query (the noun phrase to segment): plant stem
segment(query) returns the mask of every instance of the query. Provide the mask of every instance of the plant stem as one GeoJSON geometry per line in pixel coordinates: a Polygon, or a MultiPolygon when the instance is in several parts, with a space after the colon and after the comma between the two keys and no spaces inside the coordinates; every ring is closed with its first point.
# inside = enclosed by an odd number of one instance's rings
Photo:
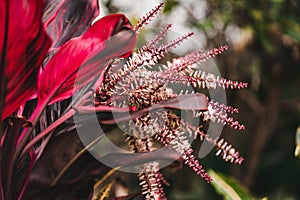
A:
{"type": "Polygon", "coordinates": [[[108,178],[113,174],[119,169],[121,168],[119,167],[117,167],[112,169],[107,173],[98,181],[94,184],[94,190],[98,187],[108,178]]]}

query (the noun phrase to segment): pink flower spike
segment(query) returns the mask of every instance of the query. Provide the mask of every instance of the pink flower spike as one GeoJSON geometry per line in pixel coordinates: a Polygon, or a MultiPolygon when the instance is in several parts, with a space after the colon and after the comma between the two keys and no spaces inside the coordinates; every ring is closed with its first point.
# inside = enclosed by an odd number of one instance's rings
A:
{"type": "Polygon", "coordinates": [[[224,45],[204,53],[202,50],[195,51],[186,55],[185,56],[174,59],[173,60],[172,64],[169,66],[169,70],[167,71],[172,71],[179,72],[184,70],[187,69],[188,66],[193,64],[196,63],[203,63],[207,61],[207,60],[216,56],[219,54],[220,54],[228,49],[228,45],[224,45]]]}
{"type": "Polygon", "coordinates": [[[140,31],[143,27],[143,26],[148,24],[152,19],[164,5],[164,4],[162,1],[159,5],[154,8],[139,20],[137,24],[135,25],[133,29],[136,33],[140,32],[140,31]]]}
{"type": "Polygon", "coordinates": [[[208,182],[209,183],[213,182],[212,181],[212,178],[206,173],[202,166],[193,154],[192,155],[193,151],[191,148],[189,148],[183,153],[182,157],[185,162],[183,162],[187,165],[202,178],[208,182]]]}

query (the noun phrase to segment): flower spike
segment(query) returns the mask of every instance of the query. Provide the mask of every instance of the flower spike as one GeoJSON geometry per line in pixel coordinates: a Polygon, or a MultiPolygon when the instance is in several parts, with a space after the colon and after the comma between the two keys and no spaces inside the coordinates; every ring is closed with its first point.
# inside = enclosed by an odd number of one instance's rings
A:
{"type": "Polygon", "coordinates": [[[202,50],[195,51],[186,55],[185,56],[174,59],[173,60],[171,64],[169,66],[169,70],[167,71],[172,71],[179,72],[189,68],[187,67],[195,63],[202,63],[211,58],[212,58],[225,51],[228,50],[228,46],[226,45],[224,45],[217,48],[215,48],[207,52],[203,53],[202,50]]]}
{"type": "Polygon", "coordinates": [[[185,164],[187,165],[195,171],[200,177],[207,181],[207,183],[211,183],[212,182],[212,178],[205,172],[205,170],[196,158],[196,156],[192,154],[193,152],[194,151],[190,148],[183,153],[182,157],[184,161],[185,164]]]}
{"type": "Polygon", "coordinates": [[[235,113],[239,113],[239,112],[238,108],[232,107],[233,106],[228,106],[224,104],[220,103],[219,102],[212,99],[213,100],[209,101],[209,107],[210,105],[213,109],[217,109],[223,112],[232,113],[232,114],[235,113]]]}
{"type": "Polygon", "coordinates": [[[199,71],[194,71],[196,72],[192,72],[192,76],[163,72],[165,73],[152,73],[150,77],[158,81],[156,82],[163,83],[175,83],[187,85],[192,85],[193,87],[204,88],[211,88],[215,89],[218,87],[226,89],[230,88],[233,89],[238,89],[245,88],[247,87],[247,83],[240,82],[236,81],[228,80],[224,78],[220,78],[220,77],[213,74],[199,71]]]}
{"type": "MultiPolygon", "coordinates": [[[[122,85],[124,83],[119,83],[119,81],[123,80],[123,82],[126,82],[126,77],[132,72],[136,69],[141,67],[148,66],[152,66],[158,63],[159,60],[164,57],[167,52],[173,48],[174,48],[185,40],[190,37],[195,33],[191,32],[190,32],[157,48],[155,46],[155,48],[144,50],[146,49],[140,49],[138,53],[134,54],[133,55],[123,66],[123,68],[119,69],[116,73],[112,74],[110,79],[105,83],[104,84],[103,88],[102,93],[112,92],[115,87],[118,83],[122,85]]],[[[125,89],[122,93],[126,92],[126,87],[122,86],[123,89],[125,89]]]]}
{"type": "Polygon", "coordinates": [[[140,184],[142,188],[142,194],[145,195],[145,199],[148,200],[155,200],[153,199],[165,200],[167,199],[163,188],[162,185],[165,179],[163,178],[161,172],[160,174],[159,169],[158,162],[152,162],[150,163],[146,163],[141,167],[141,171],[138,175],[139,181],[140,179],[140,184]]]}
{"type": "Polygon", "coordinates": [[[147,25],[158,12],[164,5],[164,4],[162,1],[159,5],[154,8],[139,20],[137,24],[135,25],[133,30],[137,33],[142,29],[144,25],[147,25]]]}
{"type": "Polygon", "coordinates": [[[155,38],[146,43],[147,44],[143,47],[141,48],[144,50],[150,49],[154,47],[155,47],[155,46],[158,42],[162,40],[166,37],[167,33],[170,29],[172,25],[173,24],[168,24],[162,31],[157,34],[155,38]]]}
{"type": "Polygon", "coordinates": [[[216,156],[222,156],[222,160],[223,158],[226,162],[229,161],[232,163],[239,164],[239,165],[243,162],[244,158],[240,156],[239,152],[229,144],[224,139],[214,138],[216,139],[211,138],[208,134],[206,134],[201,130],[202,128],[202,126],[198,127],[199,128],[195,127],[188,123],[183,120],[181,120],[181,123],[187,131],[188,132],[191,134],[189,135],[194,137],[192,138],[197,138],[198,134],[200,136],[200,140],[202,141],[205,140],[210,143],[214,145],[217,149],[216,156]]]}
{"type": "Polygon", "coordinates": [[[190,32],[186,34],[166,44],[161,47],[162,48],[166,50],[167,51],[173,49],[171,48],[176,48],[176,45],[178,45],[183,42],[183,41],[187,39],[193,35],[194,35],[194,32],[190,32]]]}

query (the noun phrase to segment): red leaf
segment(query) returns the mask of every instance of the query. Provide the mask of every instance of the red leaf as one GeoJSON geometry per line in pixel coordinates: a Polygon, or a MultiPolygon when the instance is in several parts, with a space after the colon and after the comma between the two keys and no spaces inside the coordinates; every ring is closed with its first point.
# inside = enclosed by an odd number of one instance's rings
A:
{"type": "Polygon", "coordinates": [[[58,47],[65,43],[72,38],[79,36],[87,30],[90,26],[92,22],[99,13],[99,9],[98,0],[46,0],[45,5],[43,19],[48,35],[52,38],[53,42],[52,47],[58,47]]]}
{"type": "MultiPolygon", "coordinates": [[[[116,110],[115,114],[114,115],[114,119],[104,120],[100,120],[99,122],[103,124],[114,124],[119,123],[133,119],[136,119],[140,117],[146,113],[152,110],[164,108],[166,109],[187,110],[207,110],[208,103],[207,101],[207,97],[203,94],[199,93],[197,94],[191,94],[183,95],[175,97],[169,99],[153,105],[147,108],[141,110],[135,111],[131,111],[122,113],[122,112],[119,113],[120,110],[116,110]]],[[[83,108],[79,107],[75,109],[77,109],[79,113],[86,113],[90,110],[90,112],[95,112],[95,109],[82,109],[83,108]]]]}
{"type": "MultiPolygon", "coordinates": [[[[191,94],[181,95],[167,100],[159,103],[157,107],[161,107],[180,110],[207,110],[208,103],[206,95],[205,95],[201,93],[196,93],[198,94],[191,94]]],[[[152,106],[155,107],[156,105],[152,106]]]]}
{"type": "Polygon", "coordinates": [[[35,88],[39,66],[42,62],[51,44],[51,41],[43,29],[43,26],[41,20],[42,17],[43,1],[37,0],[26,0],[22,1],[16,0],[1,0],[0,7],[0,71],[0,80],[1,84],[0,93],[0,119],[3,119],[9,116],[32,95],[35,88]]]}
{"type": "Polygon", "coordinates": [[[4,191],[6,199],[12,198],[13,195],[18,195],[21,191],[20,187],[16,188],[16,184],[18,184],[18,182],[23,182],[25,183],[28,179],[29,181],[29,174],[24,174],[24,176],[17,176],[20,177],[16,180],[13,180],[14,168],[20,169],[21,172],[24,167],[25,167],[27,163],[23,163],[20,161],[19,165],[23,165],[23,167],[18,167],[15,164],[12,159],[14,155],[16,148],[17,140],[19,135],[24,127],[30,127],[31,123],[27,121],[24,117],[11,117],[7,119],[8,121],[8,125],[4,131],[5,134],[3,142],[1,145],[1,154],[0,163],[1,169],[0,167],[1,177],[2,181],[3,181],[1,186],[4,191]],[[9,193],[13,187],[14,191],[13,194],[9,193]]]}
{"type": "Polygon", "coordinates": [[[155,150],[151,152],[143,153],[109,153],[100,158],[101,163],[110,163],[109,167],[115,168],[120,166],[124,167],[140,165],[146,163],[159,160],[172,161],[178,160],[177,159],[181,156],[175,151],[167,148],[167,149],[162,148],[162,149],[155,150]]]}
{"type": "Polygon", "coordinates": [[[106,64],[110,59],[121,56],[128,53],[131,53],[135,46],[136,37],[134,32],[130,30],[131,26],[127,18],[123,15],[119,14],[115,14],[102,18],[89,28],[82,36],[72,39],[63,45],[47,64],[39,79],[38,88],[38,98],[40,103],[46,100],[52,103],[68,98],[85,84],[91,80],[97,75],[102,75],[106,64]],[[74,84],[76,79],[76,86],[74,84]]]}

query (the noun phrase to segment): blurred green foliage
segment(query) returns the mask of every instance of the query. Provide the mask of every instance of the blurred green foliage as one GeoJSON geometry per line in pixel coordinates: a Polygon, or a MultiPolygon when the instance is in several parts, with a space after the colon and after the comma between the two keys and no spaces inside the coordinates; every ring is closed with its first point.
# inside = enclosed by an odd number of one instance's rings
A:
{"type": "MultiPolygon", "coordinates": [[[[227,66],[223,71],[225,77],[241,80],[248,80],[250,87],[247,91],[241,91],[234,97],[229,96],[230,105],[239,105],[242,120],[246,125],[246,141],[240,137],[230,139],[238,143],[244,153],[246,161],[241,169],[233,168],[228,172],[237,178],[255,194],[261,196],[268,196],[272,199],[300,199],[299,189],[300,183],[300,163],[292,155],[294,143],[294,133],[300,121],[300,48],[300,5],[299,1],[287,1],[277,0],[257,1],[209,1],[210,7],[206,19],[195,24],[216,24],[216,19],[223,21],[224,27],[211,41],[212,45],[228,39],[223,34],[230,25],[234,25],[251,33],[250,39],[246,37],[240,41],[229,41],[234,49],[222,59],[220,66],[227,66]]],[[[207,26],[197,26],[205,32],[207,26]]]]}
{"type": "Polygon", "coordinates": [[[229,200],[246,199],[254,199],[254,197],[241,185],[238,181],[233,178],[228,176],[221,173],[218,173],[212,170],[209,170],[208,172],[209,174],[213,179],[212,185],[219,194],[223,196],[225,200],[229,200]]]}
{"type": "Polygon", "coordinates": [[[174,0],[167,0],[165,3],[163,10],[164,13],[168,13],[173,11],[171,10],[179,4],[179,2],[175,0],[174,0]]]}
{"type": "MultiPolygon", "coordinates": [[[[238,143],[246,159],[242,168],[234,167],[227,172],[239,179],[242,183],[248,187],[253,194],[260,196],[267,196],[271,199],[300,199],[300,193],[299,189],[300,183],[300,162],[293,157],[294,141],[294,134],[300,121],[300,40],[300,1],[271,0],[263,1],[256,0],[252,1],[208,1],[209,6],[206,18],[196,24],[216,24],[216,19],[223,21],[224,27],[210,40],[213,46],[223,40],[230,42],[233,48],[231,52],[221,59],[220,66],[227,66],[223,71],[225,77],[241,80],[248,80],[250,87],[247,91],[240,91],[236,96],[229,95],[230,104],[239,106],[242,121],[246,124],[246,139],[239,136],[235,138],[230,136],[234,144],[238,143]],[[250,34],[250,38],[245,36],[243,41],[231,41],[223,34],[230,25],[234,25],[250,34]]],[[[204,25],[203,32],[208,31],[204,25]]]]}

